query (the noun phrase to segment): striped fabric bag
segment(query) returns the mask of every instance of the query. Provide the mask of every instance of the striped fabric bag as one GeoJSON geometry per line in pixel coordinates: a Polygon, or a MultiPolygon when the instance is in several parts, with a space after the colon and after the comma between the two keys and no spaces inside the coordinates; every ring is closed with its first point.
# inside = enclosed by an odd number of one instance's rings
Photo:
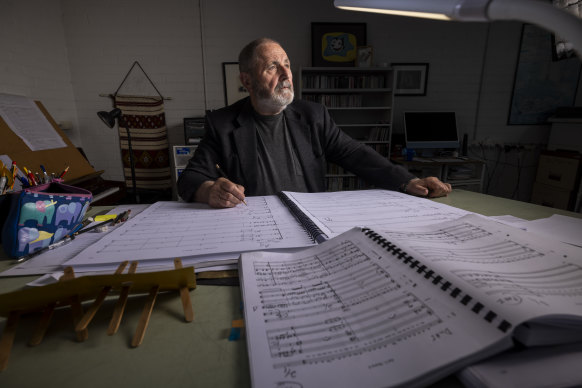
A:
{"type": "Polygon", "coordinates": [[[160,190],[171,188],[172,184],[169,148],[163,101],[162,96],[136,96],[116,94],[114,98],[116,107],[122,111],[122,115],[119,121],[119,134],[125,180],[127,187],[132,187],[128,135],[127,130],[131,138],[131,145],[134,162],[137,189],[160,190]]]}

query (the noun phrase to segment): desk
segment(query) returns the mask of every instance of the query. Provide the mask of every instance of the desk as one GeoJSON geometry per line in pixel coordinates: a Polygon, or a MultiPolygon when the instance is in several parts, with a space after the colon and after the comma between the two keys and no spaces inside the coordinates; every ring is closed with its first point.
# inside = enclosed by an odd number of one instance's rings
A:
{"type": "MultiPolygon", "coordinates": [[[[131,348],[130,343],[146,298],[140,296],[129,299],[127,310],[118,333],[107,337],[106,330],[115,299],[107,300],[89,326],[89,339],[82,343],[75,343],[69,309],[57,311],[44,341],[37,347],[26,346],[37,319],[26,318],[21,319],[7,370],[0,373],[0,387],[39,387],[46,386],[100,388],[105,386],[148,387],[161,386],[165,388],[194,386],[237,387],[250,387],[250,379],[247,350],[244,338],[237,341],[227,341],[232,320],[242,318],[239,287],[221,286],[198,286],[191,294],[195,315],[194,322],[184,323],[181,303],[177,293],[160,294],[156,303],[144,341],[138,348],[131,348]]],[[[456,190],[447,197],[434,200],[453,206],[491,216],[509,214],[529,220],[546,217],[556,213],[582,218],[582,214],[569,212],[463,190],[456,190]]],[[[14,291],[35,277],[0,278],[0,292],[14,291]]],[[[452,376],[437,383],[434,387],[461,387],[460,383],[452,376]]],[[[0,270],[6,269],[12,264],[8,261],[0,260],[0,270]]],[[[4,327],[5,319],[0,317],[0,329],[4,327]]]]}

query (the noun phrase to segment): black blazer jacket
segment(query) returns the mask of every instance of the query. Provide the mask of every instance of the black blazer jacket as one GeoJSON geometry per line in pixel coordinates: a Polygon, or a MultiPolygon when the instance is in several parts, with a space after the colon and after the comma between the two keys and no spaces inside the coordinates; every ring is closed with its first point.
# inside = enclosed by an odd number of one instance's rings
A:
{"type": "MultiPolygon", "coordinates": [[[[328,160],[357,175],[376,187],[395,190],[414,177],[402,167],[395,165],[371,148],[353,139],[338,128],[323,105],[303,100],[294,100],[284,111],[285,116],[293,147],[301,165],[309,192],[320,192],[326,190],[325,176],[328,160]]],[[[245,196],[266,195],[257,191],[258,173],[257,136],[252,114],[252,105],[248,97],[229,106],[208,113],[206,117],[205,134],[196,151],[178,180],[178,193],[184,201],[193,201],[195,192],[204,181],[216,179],[221,176],[214,165],[219,164],[232,182],[245,186],[245,196]]]]}

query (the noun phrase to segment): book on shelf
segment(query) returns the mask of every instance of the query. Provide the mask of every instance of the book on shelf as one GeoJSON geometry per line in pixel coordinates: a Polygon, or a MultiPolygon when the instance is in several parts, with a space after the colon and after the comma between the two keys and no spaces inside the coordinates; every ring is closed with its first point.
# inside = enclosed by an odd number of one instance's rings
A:
{"type": "Polygon", "coordinates": [[[314,74],[304,74],[302,81],[303,88],[318,89],[334,89],[338,88],[343,89],[347,89],[386,88],[386,77],[382,74],[341,75],[314,74]]]}
{"type": "Polygon", "coordinates": [[[256,386],[320,386],[349,387],[426,386],[479,361],[514,348],[517,334],[524,327],[530,344],[547,343],[548,330],[552,330],[553,343],[573,342],[572,332],[582,333],[582,258],[579,248],[541,237],[481,216],[471,214],[451,221],[415,228],[354,228],[319,245],[294,253],[244,252],[239,260],[239,274],[243,299],[252,384],[256,386]]]}

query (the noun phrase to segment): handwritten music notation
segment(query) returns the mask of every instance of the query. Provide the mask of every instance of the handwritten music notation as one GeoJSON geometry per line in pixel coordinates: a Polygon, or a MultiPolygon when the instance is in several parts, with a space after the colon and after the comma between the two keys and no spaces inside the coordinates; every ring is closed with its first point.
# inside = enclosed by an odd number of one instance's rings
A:
{"type": "Polygon", "coordinates": [[[467,356],[480,353],[484,357],[495,345],[511,346],[511,333],[515,328],[531,319],[557,317],[560,324],[575,323],[580,316],[582,289],[582,267],[578,249],[475,215],[468,215],[458,219],[414,230],[395,228],[390,230],[354,229],[321,244],[295,253],[256,252],[243,254],[239,262],[241,285],[244,301],[252,379],[264,386],[387,386],[426,385],[419,376],[419,366],[426,375],[445,365],[467,361],[467,356]],[[427,258],[434,251],[439,251],[437,255],[427,258]],[[446,256],[452,250],[457,256],[446,256]]]}
{"type": "Polygon", "coordinates": [[[263,197],[248,197],[248,206],[239,206],[227,209],[211,209],[204,205],[179,202],[157,202],[149,207],[136,217],[107,235],[69,262],[68,265],[81,264],[110,263],[130,257],[138,257],[142,260],[197,256],[201,255],[269,249],[311,246],[315,244],[288,209],[273,195],[263,197]]]}
{"type": "Polygon", "coordinates": [[[312,219],[323,232],[331,238],[344,232],[355,226],[372,227],[376,230],[380,230],[397,228],[401,229],[405,228],[423,226],[456,219],[471,213],[466,211],[426,199],[412,196],[394,191],[378,190],[360,190],[339,192],[319,193],[316,197],[307,193],[284,192],[300,209],[312,219]]]}
{"type": "Polygon", "coordinates": [[[406,241],[424,258],[433,262],[442,261],[452,261],[493,264],[517,262],[543,256],[544,254],[524,244],[509,240],[500,240],[489,243],[488,239],[494,235],[481,227],[465,222],[439,228],[429,232],[391,232],[386,232],[390,237],[402,241],[406,241]]]}
{"type": "Polygon", "coordinates": [[[578,255],[565,245],[556,241],[548,241],[536,235],[498,223],[492,223],[475,216],[468,216],[457,220],[444,223],[437,226],[420,228],[415,231],[382,231],[386,238],[396,240],[412,256],[421,258],[435,270],[463,281],[470,293],[472,288],[499,305],[512,305],[533,304],[549,306],[555,302],[552,297],[582,297],[582,268],[568,260],[568,255],[578,255]],[[451,263],[455,263],[455,270],[449,270],[451,263]],[[556,262],[556,256],[561,258],[556,262]]]}
{"type": "Polygon", "coordinates": [[[540,297],[556,295],[575,297],[582,298],[582,267],[569,263],[550,267],[542,270],[513,272],[473,271],[454,271],[457,275],[477,288],[482,289],[489,295],[520,296],[526,295],[540,297]]]}
{"type": "Polygon", "coordinates": [[[333,360],[379,349],[407,339],[443,322],[438,315],[412,293],[404,291],[397,280],[387,271],[350,241],[344,241],[326,253],[291,261],[274,263],[254,261],[254,271],[258,287],[264,322],[269,328],[267,332],[268,342],[275,369],[333,360]],[[381,305],[366,303],[373,300],[383,300],[381,305]],[[297,279],[301,279],[301,285],[297,284],[297,279]]]}

